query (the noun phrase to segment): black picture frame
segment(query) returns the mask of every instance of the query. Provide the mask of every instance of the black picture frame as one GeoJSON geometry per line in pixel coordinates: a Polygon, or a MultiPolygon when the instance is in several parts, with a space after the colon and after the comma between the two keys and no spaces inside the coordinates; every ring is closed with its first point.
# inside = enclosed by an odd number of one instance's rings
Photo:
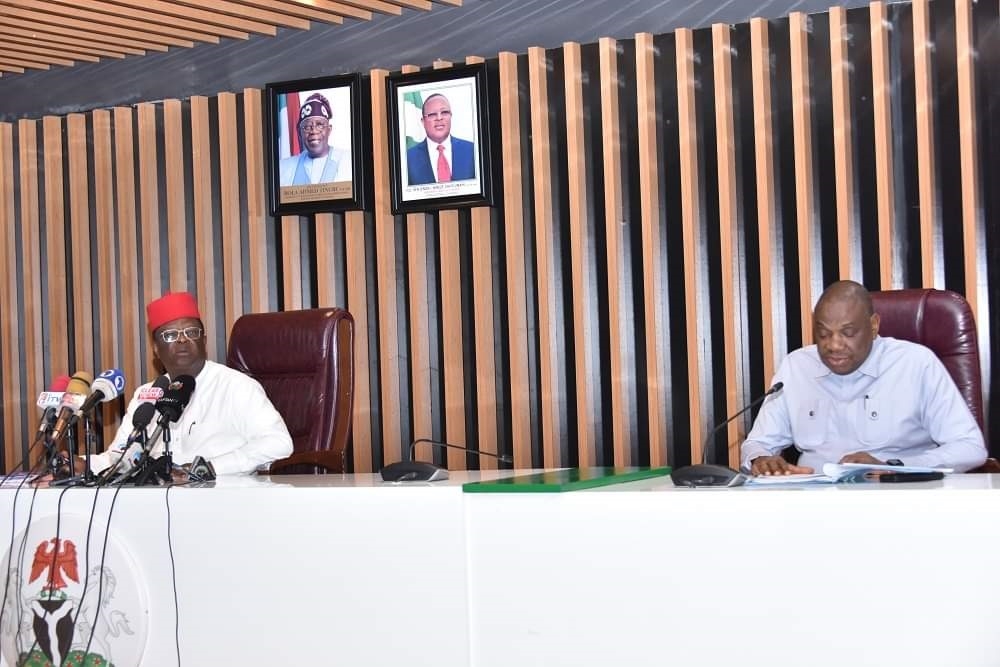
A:
{"type": "MultiPolygon", "coordinates": [[[[495,189],[495,148],[492,132],[492,99],[487,63],[479,63],[423,72],[391,74],[386,81],[386,87],[390,156],[390,185],[392,212],[396,214],[487,205],[493,205],[495,189]],[[426,142],[428,127],[422,116],[422,108],[431,102],[430,97],[444,98],[448,114],[448,136],[450,140],[452,180],[440,183],[426,142]]],[[[440,133],[443,125],[438,124],[433,126],[440,133]]]]}
{"type": "Polygon", "coordinates": [[[267,146],[270,212],[275,216],[364,209],[366,200],[366,164],[370,162],[370,143],[364,140],[369,115],[363,94],[361,74],[352,74],[270,83],[265,86],[268,134],[267,146]],[[308,98],[315,94],[323,95],[329,105],[327,144],[329,148],[318,182],[304,181],[308,176],[308,149],[304,147],[305,137],[299,133],[299,123],[320,123],[325,113],[321,105],[308,98]],[[300,115],[307,106],[317,119],[310,121],[300,115]]]}

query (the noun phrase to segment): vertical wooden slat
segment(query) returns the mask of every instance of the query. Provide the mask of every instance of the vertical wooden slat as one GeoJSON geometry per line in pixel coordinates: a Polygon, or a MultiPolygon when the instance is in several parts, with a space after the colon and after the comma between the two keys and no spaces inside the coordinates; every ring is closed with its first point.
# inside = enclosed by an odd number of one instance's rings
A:
{"type": "Polygon", "coordinates": [[[660,253],[664,203],[661,190],[660,160],[658,151],[660,122],[656,105],[656,81],[655,62],[656,48],[652,35],[647,33],[636,34],[636,76],[637,96],[640,211],[642,220],[643,312],[645,335],[647,402],[649,424],[647,438],[651,466],[661,466],[667,464],[667,426],[665,413],[667,377],[661,346],[663,328],[663,298],[665,291],[660,253]]]}
{"type": "Polygon", "coordinates": [[[284,269],[283,286],[284,310],[298,310],[303,308],[302,291],[302,270],[300,232],[300,221],[299,216],[281,216],[282,262],[284,269]]]}
{"type": "MultiPolygon", "coordinates": [[[[93,203],[96,252],[97,288],[97,316],[101,326],[101,335],[97,343],[97,351],[103,367],[112,366],[122,368],[125,358],[119,355],[121,331],[121,322],[119,298],[118,258],[115,251],[116,243],[114,184],[114,167],[112,146],[111,115],[107,110],[92,111],[93,137],[93,176],[94,198],[93,203]]],[[[105,419],[104,442],[110,443],[117,429],[117,419],[105,419]]],[[[128,394],[145,381],[144,377],[126,375],[126,390],[128,394]]],[[[106,416],[113,412],[113,408],[105,411],[106,416]]]]}
{"type": "Polygon", "coordinates": [[[777,275],[781,263],[777,244],[780,239],[777,227],[775,176],[774,133],[771,76],[771,55],[767,20],[756,18],[750,21],[754,111],[754,156],[757,209],[757,222],[760,292],[760,310],[763,383],[770,382],[776,369],[776,359],[785,352],[783,341],[779,341],[775,329],[777,299],[775,293],[778,284],[777,275]]]}
{"type": "MultiPolygon", "coordinates": [[[[38,153],[38,122],[33,120],[19,120],[18,125],[18,143],[19,157],[22,278],[22,293],[23,307],[22,316],[24,343],[22,350],[22,366],[25,370],[26,397],[18,416],[30,425],[30,397],[45,389],[43,362],[44,356],[42,322],[42,310],[44,306],[41,287],[41,235],[39,210],[38,153]]],[[[61,272],[54,270],[52,278],[57,280],[61,272]]]]}
{"type": "MultiPolygon", "coordinates": [[[[493,313],[494,300],[493,283],[493,255],[491,225],[491,213],[489,207],[477,207],[470,210],[471,224],[471,259],[473,286],[473,302],[475,330],[475,357],[478,436],[476,445],[479,451],[496,454],[498,450],[498,425],[497,420],[496,369],[494,353],[494,339],[495,333],[493,313]]],[[[496,469],[499,463],[492,457],[480,457],[479,465],[480,469],[496,469]]],[[[484,62],[481,57],[468,57],[465,63],[474,64],[484,62]]]]}
{"type": "Polygon", "coordinates": [[[622,352],[625,348],[621,328],[624,320],[621,302],[621,295],[623,279],[621,264],[622,246],[625,241],[622,237],[626,231],[622,187],[622,151],[619,129],[622,125],[618,94],[619,80],[616,40],[602,37],[599,42],[601,101],[601,123],[603,140],[604,206],[605,233],[607,248],[607,283],[608,303],[607,320],[609,324],[608,346],[610,357],[609,379],[611,386],[610,412],[615,466],[629,466],[632,460],[632,450],[628,427],[628,374],[624,365],[622,352]]]}
{"type": "Polygon", "coordinates": [[[510,439],[515,468],[531,467],[531,416],[528,353],[529,332],[527,323],[528,289],[526,278],[522,155],[520,109],[520,89],[517,54],[504,52],[499,54],[500,84],[500,114],[503,173],[505,256],[506,264],[510,386],[508,399],[510,403],[511,419],[510,439]]]}
{"type": "MultiPolygon", "coordinates": [[[[74,274],[89,276],[88,285],[92,282],[99,282],[99,276],[94,273],[108,269],[91,266],[91,232],[89,200],[88,145],[86,130],[86,117],[81,114],[72,114],[67,117],[67,131],[70,231],[74,274]]],[[[93,369],[95,373],[117,365],[117,360],[113,357],[99,359],[99,366],[95,365],[95,349],[94,324],[95,314],[91,288],[84,287],[73,291],[74,319],[72,326],[75,363],[76,367],[93,369]]]]}
{"type": "Polygon", "coordinates": [[[858,255],[853,250],[852,228],[857,222],[854,218],[854,180],[853,131],[851,115],[850,76],[851,63],[848,53],[848,31],[845,7],[832,7],[829,11],[832,102],[832,115],[836,203],[837,218],[836,222],[838,245],[838,266],[840,279],[862,280],[859,261],[852,261],[852,256],[858,255]]]}
{"type": "MultiPolygon", "coordinates": [[[[47,289],[42,300],[43,307],[48,316],[48,340],[42,360],[48,359],[52,373],[56,375],[62,373],[60,369],[69,368],[69,299],[66,282],[66,269],[73,278],[83,282],[86,274],[81,271],[75,271],[67,261],[66,244],[65,195],[63,174],[64,152],[61,118],[46,115],[42,120],[43,134],[44,185],[45,215],[44,223],[45,235],[47,289]]],[[[70,369],[69,374],[78,370],[93,371],[81,365],[70,369]]]]}
{"type": "Polygon", "coordinates": [[[791,65],[792,104],[796,202],[796,224],[798,235],[798,247],[801,323],[803,344],[810,344],[812,335],[812,304],[823,288],[818,265],[818,252],[814,254],[815,224],[814,220],[815,204],[812,125],[812,106],[808,51],[809,19],[804,13],[794,12],[789,17],[791,65]]]}
{"type": "MultiPolygon", "coordinates": [[[[467,444],[465,411],[464,360],[464,350],[465,340],[463,334],[461,293],[463,280],[460,261],[460,241],[459,218],[456,210],[439,211],[439,235],[441,314],[440,332],[444,342],[442,363],[444,395],[445,439],[450,443],[462,446],[467,444]]],[[[449,447],[447,453],[448,468],[453,469],[465,469],[466,453],[449,447]]]]}
{"type": "Polygon", "coordinates": [[[982,241],[985,231],[984,227],[981,185],[979,170],[979,120],[977,116],[976,63],[976,48],[974,36],[973,8],[971,0],[956,0],[955,6],[959,116],[960,163],[962,190],[962,212],[964,271],[964,292],[978,323],[981,368],[984,394],[989,395],[991,382],[990,307],[986,292],[989,286],[985,245],[982,241]]]}
{"type": "MultiPolygon", "coordinates": [[[[449,343],[443,346],[443,368],[445,439],[450,443],[462,446],[467,444],[465,405],[465,384],[463,320],[461,290],[462,281],[459,218],[456,210],[440,211],[438,216],[439,236],[441,312],[441,337],[449,343]]],[[[458,449],[448,448],[447,453],[448,468],[453,469],[465,469],[466,455],[458,449]]],[[[450,62],[439,60],[434,62],[434,69],[444,69],[452,67],[450,62]]]]}
{"type": "Polygon", "coordinates": [[[538,301],[539,370],[542,452],[542,465],[547,468],[561,466],[560,440],[562,433],[561,420],[555,409],[562,396],[557,373],[558,319],[554,295],[555,285],[553,248],[554,224],[553,206],[551,142],[549,123],[547,70],[548,66],[545,50],[539,47],[531,47],[528,52],[529,70],[529,85],[532,100],[531,123],[536,260],[537,297],[538,301]]]}
{"type": "Polygon", "coordinates": [[[246,259],[248,265],[250,312],[267,312],[271,310],[269,300],[269,266],[268,257],[270,253],[267,243],[266,226],[269,222],[265,192],[265,176],[266,170],[263,137],[265,133],[262,116],[263,105],[261,90],[247,87],[243,92],[245,143],[245,161],[248,250],[249,255],[246,259]]]}
{"type": "Polygon", "coordinates": [[[140,250],[137,234],[134,149],[133,144],[135,131],[132,112],[129,108],[118,107],[114,109],[114,155],[119,281],[121,324],[122,369],[126,377],[146,377],[145,369],[142,365],[142,349],[147,340],[145,324],[139,292],[139,274],[138,259],[140,250]]]}
{"type": "MultiPolygon", "coordinates": [[[[737,198],[738,193],[734,119],[731,29],[728,25],[716,24],[712,26],[716,140],[716,153],[718,180],[720,262],[720,282],[721,286],[726,414],[735,414],[743,402],[740,391],[742,367],[738,360],[743,341],[737,337],[737,330],[743,330],[743,311],[741,306],[742,280],[740,273],[738,246],[738,221],[740,214],[737,198]]],[[[740,420],[732,420],[728,426],[727,448],[729,465],[737,466],[739,459],[739,444],[742,439],[740,420]]]]}
{"type": "Polygon", "coordinates": [[[222,257],[224,296],[225,330],[230,332],[235,321],[243,312],[243,267],[241,222],[240,218],[238,152],[237,147],[242,144],[236,133],[237,127],[236,111],[237,104],[236,95],[232,93],[223,93],[218,96],[219,156],[219,169],[222,239],[222,257]]]}
{"type": "MultiPolygon", "coordinates": [[[[407,285],[409,301],[410,379],[413,389],[411,399],[411,417],[414,439],[434,437],[432,419],[431,397],[433,393],[429,325],[432,307],[429,301],[426,240],[427,215],[420,212],[407,214],[405,219],[407,252],[407,285]]],[[[414,455],[433,461],[434,450],[426,450],[414,455]]],[[[419,71],[419,67],[407,65],[401,68],[403,73],[414,73],[419,71]]]]}
{"type": "Polygon", "coordinates": [[[191,99],[192,200],[194,223],[195,279],[199,304],[206,330],[212,333],[207,337],[207,353],[210,358],[225,359],[225,351],[218,340],[228,338],[229,329],[224,329],[225,335],[221,337],[217,335],[222,325],[217,315],[216,286],[220,280],[216,263],[216,252],[214,234],[215,223],[213,209],[212,175],[217,167],[213,162],[211,148],[212,138],[208,98],[194,95],[191,99]]]}
{"type": "Polygon", "coordinates": [[[568,42],[563,44],[566,109],[566,146],[570,267],[573,287],[572,294],[573,333],[575,352],[573,363],[576,373],[575,387],[577,416],[577,444],[580,468],[594,465],[598,463],[594,427],[597,415],[592,397],[597,388],[591,383],[596,370],[591,358],[597,327],[590,314],[590,305],[593,299],[592,282],[592,270],[588,260],[591,242],[588,233],[589,206],[587,172],[586,166],[585,113],[583,102],[583,72],[581,48],[577,43],[568,42]]]}
{"type": "Polygon", "coordinates": [[[383,462],[399,461],[402,457],[401,427],[399,401],[399,356],[397,326],[395,228],[390,201],[388,151],[388,118],[384,91],[388,72],[384,70],[371,70],[371,100],[373,140],[374,184],[375,197],[374,212],[379,329],[379,356],[383,450],[383,462]]]}
{"type": "Polygon", "coordinates": [[[355,472],[371,472],[373,468],[372,455],[372,413],[370,385],[368,336],[369,332],[367,270],[369,260],[365,243],[365,213],[358,211],[345,213],[346,289],[347,300],[345,307],[349,309],[354,319],[354,395],[351,444],[355,472]]]}
{"type": "Polygon", "coordinates": [[[0,123],[0,223],[0,269],[8,279],[3,282],[0,291],[5,305],[3,315],[0,319],[0,362],[7,371],[4,376],[2,392],[3,400],[0,407],[3,411],[4,472],[11,471],[22,458],[21,447],[27,444],[23,418],[25,393],[21,385],[20,371],[23,355],[18,331],[22,318],[16,306],[20,277],[16,270],[18,253],[16,241],[15,189],[13,127],[10,123],[0,123]]]}
{"type": "Polygon", "coordinates": [[[955,0],[959,134],[962,199],[962,214],[965,296],[978,320],[985,321],[979,303],[979,237],[981,202],[978,162],[978,126],[976,113],[975,60],[975,46],[973,37],[972,0],[955,0]]]}
{"type": "Polygon", "coordinates": [[[185,191],[184,175],[182,106],[180,100],[171,99],[163,101],[164,135],[164,151],[163,162],[165,177],[166,228],[169,240],[167,244],[168,262],[168,290],[175,292],[188,290],[187,273],[187,250],[188,246],[186,216],[186,203],[188,197],[185,191]]]}
{"type": "Polygon", "coordinates": [[[676,48],[680,160],[679,164],[682,200],[683,260],[686,278],[684,299],[685,329],[687,345],[687,368],[689,380],[689,418],[692,437],[692,461],[701,461],[703,456],[701,439],[704,431],[702,408],[702,388],[699,379],[702,373],[702,348],[705,337],[699,327],[699,295],[702,258],[697,255],[702,244],[700,225],[702,214],[699,188],[698,121],[695,96],[697,87],[694,71],[695,56],[692,30],[681,29],[675,32],[676,48]]]}
{"type": "Polygon", "coordinates": [[[315,255],[316,263],[317,303],[320,308],[340,306],[347,306],[335,302],[337,274],[336,266],[344,260],[336,252],[334,231],[336,223],[333,213],[316,213],[314,219],[316,241],[315,255]]]}
{"type": "Polygon", "coordinates": [[[140,237],[142,262],[143,290],[143,304],[148,303],[165,293],[161,278],[160,252],[165,244],[160,229],[160,220],[158,170],[160,162],[157,144],[156,107],[151,102],[137,105],[138,119],[138,145],[140,209],[140,237]]]}
{"type": "Polygon", "coordinates": [[[921,287],[943,287],[938,279],[941,267],[936,266],[934,236],[937,213],[937,189],[935,184],[936,164],[936,153],[934,143],[934,117],[933,70],[931,59],[933,40],[930,29],[929,0],[912,0],[913,29],[915,105],[917,145],[917,161],[920,243],[921,287]]]}
{"type": "Polygon", "coordinates": [[[873,107],[875,146],[876,203],[878,218],[878,245],[880,288],[884,290],[901,287],[901,281],[895,278],[893,235],[896,222],[892,111],[892,82],[890,68],[889,49],[890,35],[885,4],[879,0],[870,4],[870,34],[872,61],[873,107]]]}

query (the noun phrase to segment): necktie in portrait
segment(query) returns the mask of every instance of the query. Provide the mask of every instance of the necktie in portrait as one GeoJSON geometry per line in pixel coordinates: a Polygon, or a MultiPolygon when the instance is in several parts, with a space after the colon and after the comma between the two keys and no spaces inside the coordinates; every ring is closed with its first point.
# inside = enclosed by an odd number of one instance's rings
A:
{"type": "Polygon", "coordinates": [[[438,153],[437,166],[437,182],[449,182],[451,179],[451,170],[444,153],[445,149],[443,145],[438,145],[437,148],[438,153]]]}

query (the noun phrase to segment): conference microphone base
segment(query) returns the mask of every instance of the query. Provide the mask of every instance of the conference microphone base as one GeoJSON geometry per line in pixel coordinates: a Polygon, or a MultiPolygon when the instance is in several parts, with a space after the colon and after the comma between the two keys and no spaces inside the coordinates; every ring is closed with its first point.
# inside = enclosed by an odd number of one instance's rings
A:
{"type": "Polygon", "coordinates": [[[695,464],[689,466],[678,468],[672,471],[671,478],[675,486],[682,487],[734,487],[743,485],[746,480],[746,475],[725,466],[709,464],[695,464]]]}
{"type": "Polygon", "coordinates": [[[391,482],[404,481],[436,481],[447,480],[449,476],[448,471],[431,463],[416,461],[401,461],[386,465],[381,470],[382,480],[391,482]]]}

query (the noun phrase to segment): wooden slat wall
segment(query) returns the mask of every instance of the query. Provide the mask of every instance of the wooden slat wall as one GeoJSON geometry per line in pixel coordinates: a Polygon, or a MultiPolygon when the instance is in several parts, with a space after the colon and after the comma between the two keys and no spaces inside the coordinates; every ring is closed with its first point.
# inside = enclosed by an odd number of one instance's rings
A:
{"type": "MultiPolygon", "coordinates": [[[[262,91],[255,89],[0,125],[0,268],[6,273],[0,328],[0,387],[5,467],[18,463],[37,416],[32,399],[55,374],[120,366],[133,386],[153,374],[144,323],[143,303],[167,289],[192,289],[203,305],[212,358],[224,358],[227,330],[242,312],[325,306],[347,306],[356,322],[353,468],[365,472],[405,456],[410,440],[426,436],[513,457],[517,466],[680,464],[699,458],[709,429],[767,387],[783,354],[811,338],[810,310],[826,279],[853,278],[875,289],[927,285],[965,292],[979,317],[986,386],[993,386],[1000,357],[989,327],[1000,309],[1000,255],[1000,209],[990,186],[1000,167],[999,139],[1000,120],[987,113],[1000,46],[983,37],[1000,29],[996,5],[917,1],[730,25],[504,54],[485,60],[500,90],[493,131],[502,163],[497,206],[394,217],[390,210],[384,70],[366,73],[372,101],[374,196],[370,211],[272,218],[267,213],[262,91]]],[[[710,456],[734,462],[749,416],[708,442],[710,456]]],[[[476,464],[475,457],[420,448],[418,455],[458,468],[476,464]]],[[[988,393],[989,416],[998,417],[998,399],[988,393]]]]}

